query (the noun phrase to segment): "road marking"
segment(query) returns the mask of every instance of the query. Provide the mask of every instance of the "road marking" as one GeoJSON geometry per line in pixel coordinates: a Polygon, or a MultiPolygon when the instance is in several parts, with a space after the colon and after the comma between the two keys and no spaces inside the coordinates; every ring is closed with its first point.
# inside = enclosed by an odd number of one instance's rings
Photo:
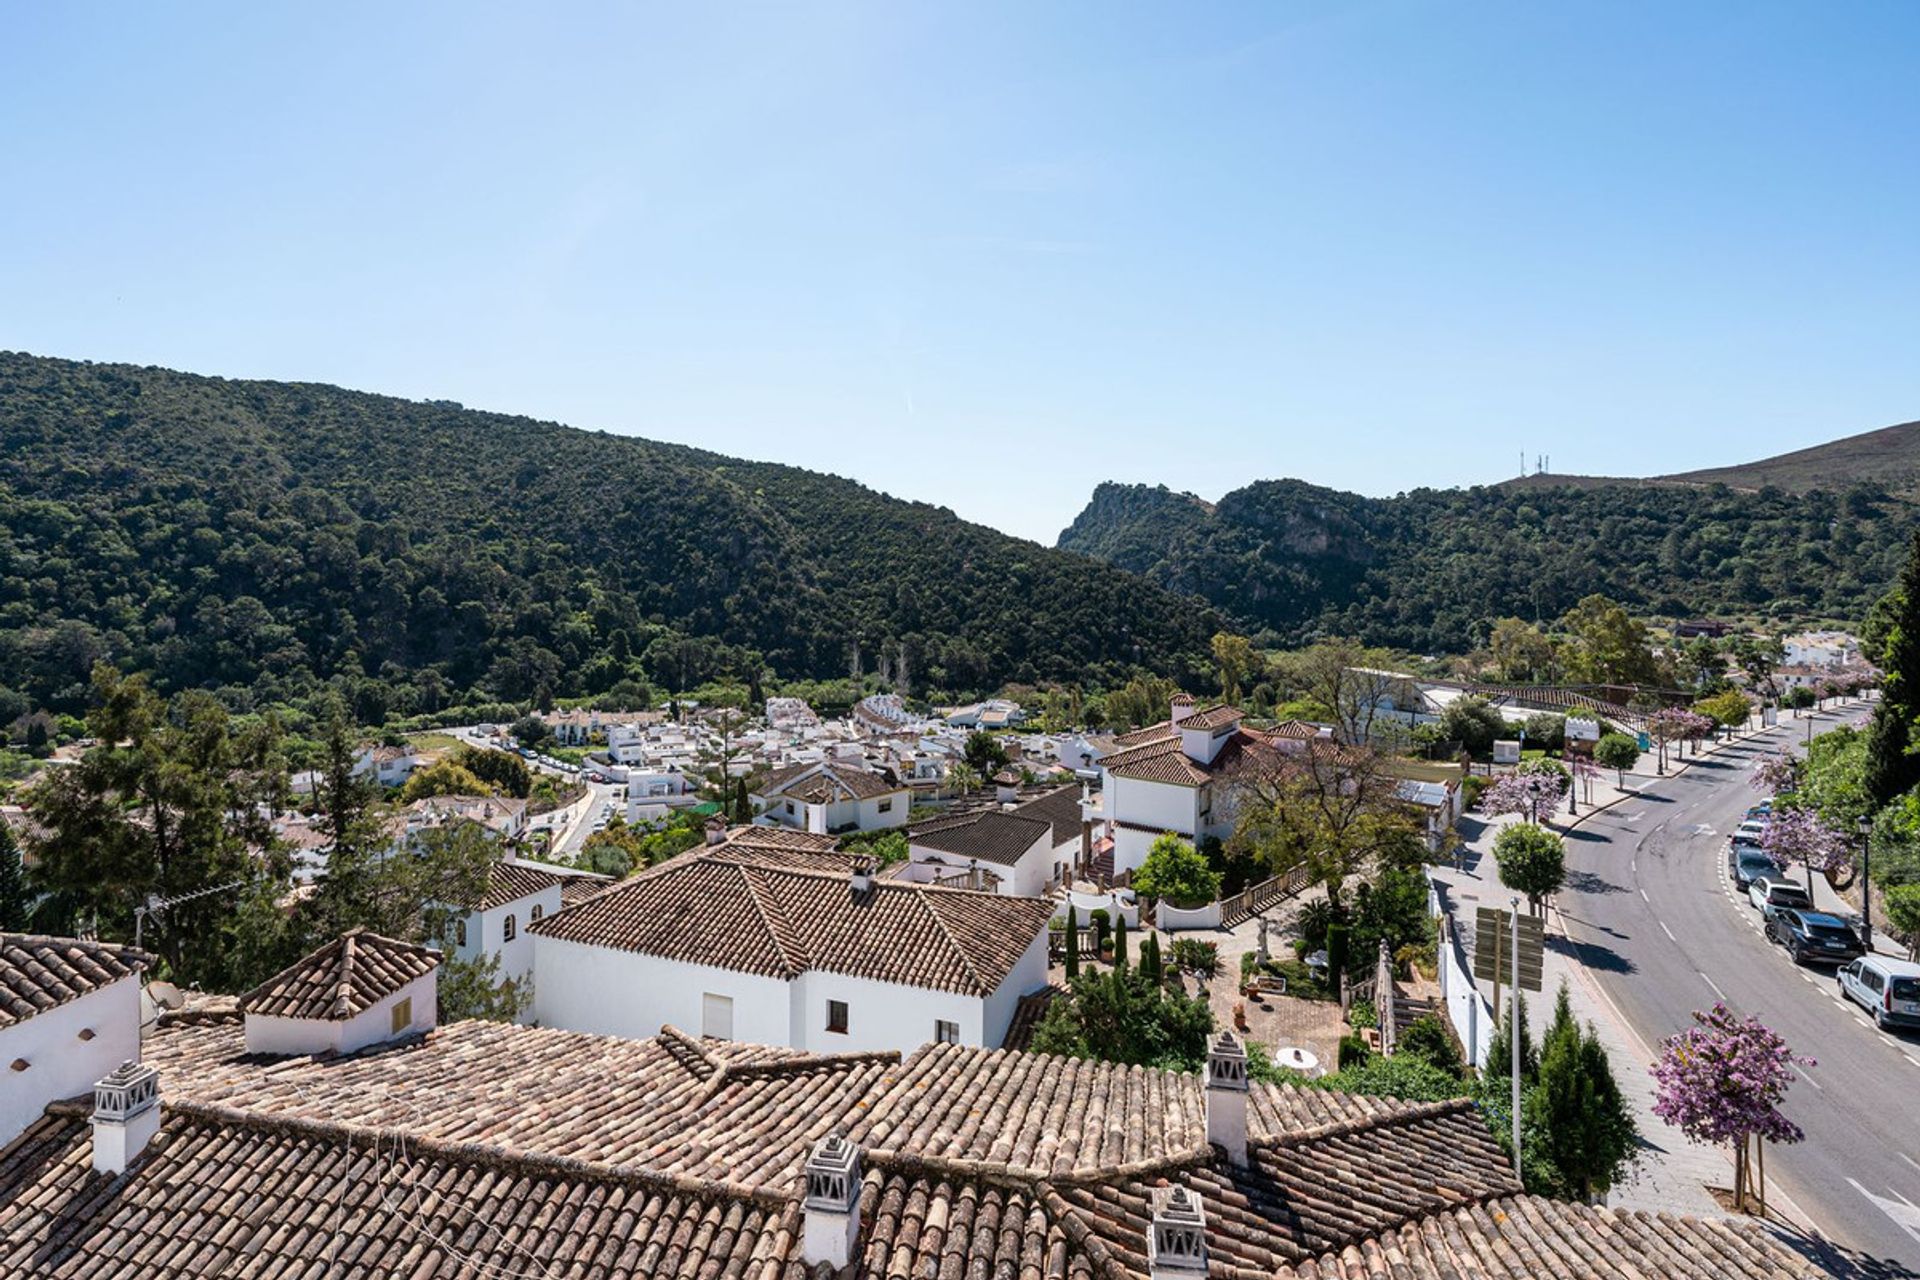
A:
{"type": "Polygon", "coordinates": [[[1644,888],[1640,888],[1639,892],[1644,901],[1650,904],[1650,900],[1644,888]]]}
{"type": "Polygon", "coordinates": [[[1727,998],[1722,990],[1702,970],[1699,975],[1716,994],[1723,1001],[1727,998]]]}
{"type": "Polygon", "coordinates": [[[1920,1171],[1920,1162],[1916,1162],[1913,1158],[1907,1155],[1903,1152],[1896,1152],[1900,1159],[1918,1171],[1920,1171]]]}
{"type": "Polygon", "coordinates": [[[1794,1069],[1810,1084],[1818,1090],[1824,1091],[1824,1087],[1815,1079],[1802,1067],[1797,1063],[1793,1063],[1794,1069]]]}
{"type": "Polygon", "coordinates": [[[1677,939],[1668,926],[1665,925],[1664,921],[1660,921],[1659,924],[1663,931],[1670,940],[1677,943],[1677,939]]]}
{"type": "Polygon", "coordinates": [[[1916,1240],[1920,1240],[1920,1207],[1897,1192],[1893,1192],[1893,1198],[1883,1198],[1870,1192],[1851,1176],[1846,1180],[1857,1191],[1882,1211],[1899,1227],[1916,1240]]]}

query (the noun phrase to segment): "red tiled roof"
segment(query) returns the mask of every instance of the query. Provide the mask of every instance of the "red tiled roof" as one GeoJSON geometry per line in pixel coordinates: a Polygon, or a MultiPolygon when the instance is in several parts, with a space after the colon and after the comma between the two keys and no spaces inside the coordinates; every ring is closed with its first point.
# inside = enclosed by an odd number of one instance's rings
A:
{"type": "Polygon", "coordinates": [[[128,946],[20,933],[0,933],[0,1028],[13,1025],[139,973],[149,960],[148,954],[128,946]]]}
{"type": "Polygon", "coordinates": [[[238,1005],[243,1011],[262,1015],[306,1019],[344,1020],[359,1014],[412,981],[425,975],[441,962],[439,953],[425,946],[399,941],[356,928],[307,956],[242,996],[238,1005]]]}

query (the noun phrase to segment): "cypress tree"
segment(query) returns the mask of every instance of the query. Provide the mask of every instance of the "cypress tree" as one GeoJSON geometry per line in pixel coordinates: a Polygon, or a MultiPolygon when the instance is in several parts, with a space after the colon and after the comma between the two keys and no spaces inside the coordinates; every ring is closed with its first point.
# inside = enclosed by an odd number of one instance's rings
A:
{"type": "Polygon", "coordinates": [[[1156,934],[1149,932],[1142,944],[1141,972],[1155,989],[1159,989],[1163,984],[1164,974],[1160,949],[1156,934]]]}
{"type": "Polygon", "coordinates": [[[1537,1081],[1523,1104],[1528,1156],[1537,1158],[1528,1166],[1529,1182],[1539,1181],[1543,1190],[1586,1202],[1609,1189],[1635,1146],[1636,1132],[1628,1107],[1614,1078],[1603,1046],[1591,1026],[1583,1033],[1570,1011],[1567,988],[1563,984],[1541,1056],[1537,1081]]]}
{"type": "Polygon", "coordinates": [[[1128,963],[1127,936],[1127,924],[1124,916],[1117,916],[1114,921],[1114,964],[1116,969],[1126,967],[1128,963]]]}
{"type": "Polygon", "coordinates": [[[26,930],[29,901],[21,854],[11,830],[4,820],[0,820],[0,931],[17,932],[26,930]]]}
{"type": "Polygon", "coordinates": [[[1079,928],[1076,908],[1071,906],[1067,917],[1064,968],[1065,975],[1069,983],[1079,975],[1079,928]]]}
{"type": "Polygon", "coordinates": [[[1920,758],[1912,750],[1912,728],[1920,713],[1920,531],[1916,531],[1896,589],[1887,596],[1894,606],[1884,648],[1884,693],[1876,710],[1870,736],[1865,786],[1876,809],[1920,783],[1920,758]]]}

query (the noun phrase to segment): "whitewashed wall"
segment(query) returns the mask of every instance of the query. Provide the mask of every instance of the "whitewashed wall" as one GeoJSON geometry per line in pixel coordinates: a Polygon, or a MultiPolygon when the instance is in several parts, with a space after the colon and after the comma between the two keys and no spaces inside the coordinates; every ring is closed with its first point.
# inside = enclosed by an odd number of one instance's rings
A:
{"type": "Polygon", "coordinates": [[[125,1061],[140,1059],[140,987],[137,977],[129,977],[0,1030],[0,1147],[10,1142],[42,1115],[47,1103],[89,1092],[94,1084],[125,1061]],[[28,1063],[25,1071],[10,1070],[16,1059],[28,1063]],[[87,1029],[94,1033],[90,1039],[80,1038],[87,1029]]]}
{"type": "Polygon", "coordinates": [[[790,1046],[814,1052],[893,1051],[907,1053],[934,1039],[936,1018],[958,1023],[961,1044],[983,1045],[985,1001],[974,997],[817,971],[804,974],[792,984],[792,1017],[790,1046]],[[845,1034],[827,1031],[827,1000],[844,1000],[848,1005],[848,1030],[845,1034]]]}
{"type": "Polygon", "coordinates": [[[1217,929],[1221,927],[1222,912],[1221,903],[1217,900],[1204,906],[1191,909],[1181,909],[1163,901],[1157,908],[1156,922],[1159,928],[1168,932],[1217,929]]]}
{"type": "Polygon", "coordinates": [[[345,1054],[403,1035],[431,1029],[437,1022],[437,971],[431,971],[398,989],[351,1019],[302,1019],[254,1014],[245,1015],[245,1042],[248,1053],[303,1055],[331,1052],[345,1054]],[[410,1023],[397,1033],[392,1026],[393,1008],[405,999],[412,1002],[410,1023]]]}
{"type": "Polygon", "coordinates": [[[701,1033],[703,992],[727,996],[733,999],[733,1039],[775,1045],[791,1044],[790,1004],[784,980],[593,946],[536,934],[534,938],[535,972],[534,1021],[543,1026],[633,1038],[651,1037],[666,1023],[695,1036],[701,1033]]]}

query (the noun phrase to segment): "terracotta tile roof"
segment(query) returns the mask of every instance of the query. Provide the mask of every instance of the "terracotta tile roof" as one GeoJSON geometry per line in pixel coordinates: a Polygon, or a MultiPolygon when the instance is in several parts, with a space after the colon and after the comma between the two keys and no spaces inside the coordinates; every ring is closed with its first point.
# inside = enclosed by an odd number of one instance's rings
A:
{"type": "Polygon", "coordinates": [[[703,856],[667,862],[530,928],[541,936],[789,980],[809,970],[980,996],[994,992],[1052,916],[1046,900],[928,887],[880,879],[865,893],[853,894],[848,875],[775,867],[709,850],[703,856]]]}
{"type": "Polygon", "coordinates": [[[1056,788],[1039,797],[1021,804],[1013,811],[1017,816],[1039,818],[1051,823],[1053,845],[1058,846],[1079,840],[1082,832],[1081,794],[1078,784],[1056,788]]]}
{"type": "Polygon", "coordinates": [[[414,1138],[399,1146],[387,1134],[331,1123],[284,1124],[270,1117],[173,1104],[133,1176],[107,1182],[91,1169],[87,1120],[70,1109],[48,1115],[21,1136],[0,1171],[0,1273],[37,1280],[177,1280],[221,1276],[626,1276],[803,1277],[804,1267],[790,1258],[798,1204],[719,1183],[550,1161],[512,1160],[414,1138]]]}
{"type": "Polygon", "coordinates": [[[1223,741],[1213,761],[1204,765],[1185,754],[1178,734],[1147,741],[1100,759],[1099,766],[1119,776],[1141,780],[1197,787],[1256,753],[1274,751],[1273,745],[1249,730],[1239,730],[1223,741]]]}
{"type": "Polygon", "coordinates": [[[1023,996],[1018,1003],[1000,1048],[1012,1051],[1024,1051],[1029,1048],[1033,1034],[1056,998],[1064,993],[1064,988],[1051,984],[1039,990],[1023,996]]]}
{"type": "Polygon", "coordinates": [[[1165,739],[1178,735],[1171,720],[1164,720],[1126,733],[1112,736],[1111,741],[1115,748],[1123,749],[1165,739]]]}
{"type": "Polygon", "coordinates": [[[19,933],[0,933],[0,1027],[10,1026],[139,973],[149,959],[146,953],[127,946],[19,933]]]}
{"type": "Polygon", "coordinates": [[[1243,718],[1240,710],[1225,704],[1213,704],[1180,717],[1177,723],[1180,729],[1202,729],[1211,730],[1238,723],[1243,718]]]}
{"type": "Polygon", "coordinates": [[[1463,1280],[1760,1280],[1821,1274],[1751,1224],[1640,1215],[1526,1198],[1469,1103],[1412,1104],[1258,1085],[1251,1099],[1249,1168],[1233,1168],[1205,1141],[1203,1089],[1194,1075],[933,1045],[902,1065],[892,1054],[826,1056],[698,1040],[673,1032],[638,1042],[503,1024],[462,1023],[345,1058],[246,1056],[235,1018],[159,1027],[146,1055],[162,1072],[163,1131],[107,1196],[89,1166],[83,1104],[59,1104],[0,1157],[0,1273],[47,1280],[181,1280],[200,1275],[320,1275],[341,1264],[366,1275],[518,1275],[528,1258],[568,1276],[826,1278],[799,1263],[801,1164],[816,1138],[842,1125],[863,1150],[861,1225],[851,1277],[964,1276],[1121,1280],[1142,1275],[1150,1195],[1177,1184],[1203,1196],[1214,1275],[1309,1280],[1459,1277],[1463,1280]]]}
{"type": "Polygon", "coordinates": [[[550,870],[535,864],[517,860],[499,860],[489,868],[485,890],[474,904],[466,904],[471,911],[488,911],[536,894],[557,885],[561,891],[563,906],[569,902],[581,900],[607,887],[612,881],[610,877],[550,870]]]}
{"type": "Polygon", "coordinates": [[[1051,849],[1051,826],[1045,820],[997,811],[984,811],[957,819],[937,820],[909,830],[908,839],[911,844],[968,859],[977,859],[1009,867],[1015,866],[1026,853],[1038,844],[1051,849]]]}
{"type": "Polygon", "coordinates": [[[1310,722],[1298,720],[1279,721],[1265,732],[1271,737],[1275,737],[1302,740],[1312,739],[1320,737],[1320,726],[1310,722]]]}
{"type": "Polygon", "coordinates": [[[776,770],[769,774],[755,791],[762,796],[791,796],[813,803],[829,802],[843,794],[852,798],[870,798],[891,793],[907,791],[906,787],[870,770],[839,761],[825,761],[799,764],[776,770]]]}
{"type": "Polygon", "coordinates": [[[291,1018],[341,1020],[351,1018],[439,965],[439,953],[421,945],[398,941],[355,928],[241,996],[240,1007],[245,1012],[291,1018]]]}

